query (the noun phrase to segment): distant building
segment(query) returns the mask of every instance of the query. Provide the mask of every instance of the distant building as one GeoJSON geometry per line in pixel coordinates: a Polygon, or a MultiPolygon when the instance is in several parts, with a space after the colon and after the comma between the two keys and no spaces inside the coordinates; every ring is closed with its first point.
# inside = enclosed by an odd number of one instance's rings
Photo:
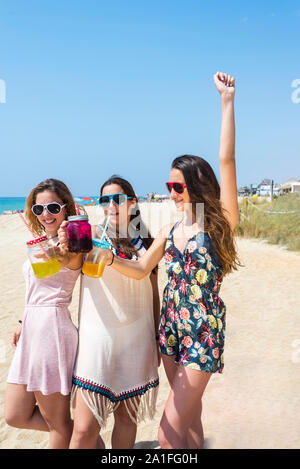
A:
{"type": "Polygon", "coordinates": [[[258,189],[258,185],[256,184],[250,184],[250,191],[251,195],[253,195],[257,194],[258,189]]]}
{"type": "Polygon", "coordinates": [[[271,179],[263,179],[263,181],[259,184],[258,185],[257,190],[257,194],[261,196],[271,196],[272,191],[273,191],[273,195],[279,195],[279,185],[274,183],[271,179]],[[272,185],[273,183],[273,187],[272,189],[272,185]]]}
{"type": "Polygon", "coordinates": [[[258,185],[257,191],[260,196],[269,196],[271,193],[271,189],[272,181],[269,179],[265,179],[267,178],[263,179],[261,183],[259,184],[258,185]]]}
{"type": "Polygon", "coordinates": [[[242,196],[249,195],[250,191],[248,187],[246,186],[239,188],[238,191],[238,196],[242,196]]]}
{"type": "Polygon", "coordinates": [[[290,178],[282,184],[279,188],[279,190],[281,194],[288,193],[293,193],[295,192],[300,193],[300,180],[298,180],[294,178],[290,178]]]}

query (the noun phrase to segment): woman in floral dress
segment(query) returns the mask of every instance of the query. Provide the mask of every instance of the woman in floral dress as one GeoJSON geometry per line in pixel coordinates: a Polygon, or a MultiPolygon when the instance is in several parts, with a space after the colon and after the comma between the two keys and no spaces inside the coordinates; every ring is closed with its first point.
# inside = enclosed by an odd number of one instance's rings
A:
{"type": "Polygon", "coordinates": [[[149,273],[159,262],[164,254],[168,277],[168,282],[164,290],[159,328],[160,348],[165,369],[171,388],[160,424],[158,436],[161,447],[165,449],[180,449],[203,448],[204,439],[201,419],[202,407],[202,396],[212,373],[222,372],[224,366],[225,306],[219,295],[220,286],[224,276],[237,268],[239,264],[234,243],[233,231],[238,221],[238,210],[235,159],[235,134],[234,109],[235,79],[229,75],[219,72],[214,75],[215,85],[221,96],[222,110],[222,118],[219,156],[220,160],[220,186],[210,165],[201,157],[186,155],[176,158],[173,162],[167,187],[178,211],[183,211],[183,221],[162,228],[156,239],[144,255],[136,262],[130,262],[118,258],[108,260],[112,267],[127,276],[140,279],[149,273]]]}
{"type": "Polygon", "coordinates": [[[163,293],[162,310],[160,320],[160,350],[164,355],[172,356],[176,362],[187,367],[208,372],[223,371],[223,358],[225,323],[225,306],[218,295],[222,277],[222,267],[215,253],[209,236],[205,233],[199,233],[189,240],[185,249],[182,254],[174,243],[173,232],[179,224],[175,224],[170,233],[165,250],[165,260],[169,281],[163,293]]]}

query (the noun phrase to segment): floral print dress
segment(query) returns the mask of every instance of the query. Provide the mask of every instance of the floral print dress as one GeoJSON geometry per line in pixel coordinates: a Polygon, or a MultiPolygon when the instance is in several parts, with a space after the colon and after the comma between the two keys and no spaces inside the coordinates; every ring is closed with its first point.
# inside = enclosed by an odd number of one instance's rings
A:
{"type": "Polygon", "coordinates": [[[176,247],[174,243],[173,232],[178,223],[176,223],[170,232],[165,249],[165,261],[168,277],[168,283],[163,291],[162,307],[159,328],[160,353],[173,357],[176,362],[187,367],[211,373],[217,372],[222,373],[224,365],[223,353],[224,349],[226,307],[219,296],[220,287],[222,280],[222,266],[215,252],[208,233],[200,232],[189,239],[182,254],[176,247]]]}

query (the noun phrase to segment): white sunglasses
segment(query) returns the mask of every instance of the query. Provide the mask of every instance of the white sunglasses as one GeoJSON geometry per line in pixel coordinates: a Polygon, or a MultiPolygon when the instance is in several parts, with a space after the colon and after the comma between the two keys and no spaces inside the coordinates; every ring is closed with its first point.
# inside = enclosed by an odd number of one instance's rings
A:
{"type": "Polygon", "coordinates": [[[67,204],[60,205],[59,203],[55,202],[51,203],[45,204],[37,204],[33,205],[31,209],[32,213],[36,216],[41,216],[44,211],[45,207],[49,213],[53,215],[57,215],[61,213],[62,208],[64,208],[67,204]]]}

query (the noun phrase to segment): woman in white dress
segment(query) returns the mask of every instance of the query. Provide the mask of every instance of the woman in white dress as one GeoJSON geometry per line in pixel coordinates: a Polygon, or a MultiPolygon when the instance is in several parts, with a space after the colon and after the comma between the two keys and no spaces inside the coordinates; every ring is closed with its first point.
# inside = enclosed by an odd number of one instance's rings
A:
{"type": "MultiPolygon", "coordinates": [[[[77,358],[73,376],[73,389],[74,429],[69,448],[103,448],[104,444],[99,433],[106,424],[109,413],[114,412],[114,425],[111,442],[112,448],[121,449],[134,447],[138,421],[154,417],[159,380],[158,373],[158,338],[157,334],[160,308],[156,269],[142,281],[129,278],[111,269],[106,268],[101,278],[93,278],[82,275],[79,315],[79,344],[77,358]]],[[[103,208],[106,216],[110,216],[110,222],[105,238],[110,243],[113,256],[136,260],[145,252],[152,242],[149,232],[138,225],[139,231],[147,236],[140,237],[133,221],[139,215],[136,196],[129,182],[114,175],[102,185],[99,201],[103,208]]],[[[64,228],[65,223],[60,231],[60,241],[64,247],[66,243],[64,228]]]]}

